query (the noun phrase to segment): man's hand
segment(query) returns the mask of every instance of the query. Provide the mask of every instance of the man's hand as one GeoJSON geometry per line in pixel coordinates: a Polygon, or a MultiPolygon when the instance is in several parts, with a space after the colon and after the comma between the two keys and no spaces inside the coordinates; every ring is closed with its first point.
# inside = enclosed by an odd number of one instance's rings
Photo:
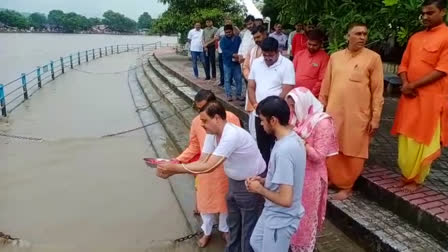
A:
{"type": "Polygon", "coordinates": [[[252,180],[254,181],[247,181],[247,189],[249,192],[256,193],[260,194],[261,190],[265,187],[261,184],[261,182],[257,180],[252,180]]]}
{"type": "Polygon", "coordinates": [[[402,94],[409,98],[413,98],[417,96],[418,93],[417,92],[413,86],[412,83],[404,83],[401,88],[401,90],[402,94]]]}
{"type": "Polygon", "coordinates": [[[175,174],[175,172],[173,172],[173,169],[176,164],[170,163],[166,162],[168,163],[160,163],[157,167],[157,173],[156,175],[161,178],[165,179],[175,174]]]}
{"type": "Polygon", "coordinates": [[[379,127],[379,125],[378,124],[371,121],[368,126],[367,131],[369,135],[369,136],[373,137],[378,129],[379,127]]]}

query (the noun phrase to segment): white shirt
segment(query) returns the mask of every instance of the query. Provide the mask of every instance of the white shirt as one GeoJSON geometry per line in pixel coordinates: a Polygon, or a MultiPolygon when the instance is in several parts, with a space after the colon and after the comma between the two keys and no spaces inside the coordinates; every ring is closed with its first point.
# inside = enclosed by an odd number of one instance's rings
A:
{"type": "Polygon", "coordinates": [[[246,30],[243,36],[242,35],[242,40],[241,44],[239,48],[238,55],[243,56],[241,57],[245,58],[252,48],[256,46],[255,42],[253,38],[252,32],[250,30],[246,30]]]}
{"type": "Polygon", "coordinates": [[[277,96],[281,94],[283,85],[295,85],[295,73],[293,63],[288,59],[280,55],[276,63],[269,67],[266,64],[263,57],[260,57],[254,60],[252,64],[251,69],[249,76],[249,80],[254,80],[256,84],[256,99],[257,103],[261,101],[267,97],[275,95],[277,96]]]}
{"type": "Polygon", "coordinates": [[[190,51],[199,52],[203,52],[203,31],[201,28],[199,31],[195,29],[193,29],[189,31],[188,35],[188,39],[191,40],[190,47],[190,51]]]}
{"type": "Polygon", "coordinates": [[[253,176],[256,176],[264,172],[266,168],[266,164],[258,148],[257,144],[250,134],[245,130],[228,122],[224,128],[220,141],[217,143],[216,135],[207,134],[204,142],[204,146],[202,152],[216,156],[225,157],[224,166],[224,170],[227,176],[231,179],[241,181],[253,176]]]}

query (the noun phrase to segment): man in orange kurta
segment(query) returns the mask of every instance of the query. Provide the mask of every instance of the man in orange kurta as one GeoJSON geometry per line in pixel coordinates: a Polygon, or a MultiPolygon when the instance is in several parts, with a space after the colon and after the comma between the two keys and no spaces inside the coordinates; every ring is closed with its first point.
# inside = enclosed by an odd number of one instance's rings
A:
{"type": "Polygon", "coordinates": [[[423,4],[422,13],[422,20],[426,29],[413,35],[409,41],[399,69],[399,73],[402,80],[402,95],[399,101],[394,123],[391,133],[399,136],[399,149],[398,153],[399,159],[398,163],[403,175],[402,186],[411,191],[416,190],[419,184],[422,184],[429,172],[431,163],[440,156],[440,142],[448,146],[448,51],[448,29],[444,21],[446,10],[446,0],[428,0],[423,4]]]}
{"type": "MultiPolygon", "coordinates": [[[[219,213],[219,231],[227,234],[229,229],[226,222],[227,214],[226,195],[228,191],[228,180],[224,171],[223,164],[209,173],[196,174],[197,185],[196,196],[198,209],[201,215],[203,222],[201,227],[205,235],[199,240],[198,245],[201,247],[205,247],[209,241],[214,223],[214,215],[219,213]]],[[[182,163],[188,163],[194,160],[197,156],[201,154],[206,134],[206,132],[202,125],[199,115],[192,120],[190,134],[190,142],[188,147],[176,159],[182,163]]],[[[195,106],[199,109],[205,106],[208,102],[216,100],[215,94],[208,90],[200,90],[195,97],[195,106]]],[[[240,127],[240,121],[238,117],[232,113],[227,111],[227,121],[240,127]]]]}
{"type": "Polygon", "coordinates": [[[335,53],[331,56],[323,82],[319,98],[326,108],[326,112],[331,115],[334,120],[341,153],[328,159],[327,163],[329,182],[341,190],[335,195],[334,199],[343,200],[350,196],[353,185],[362,172],[365,161],[368,157],[368,151],[370,139],[379,127],[383,103],[383,75],[382,62],[379,55],[365,47],[367,39],[367,26],[360,24],[352,24],[348,32],[348,48],[335,53]]]}

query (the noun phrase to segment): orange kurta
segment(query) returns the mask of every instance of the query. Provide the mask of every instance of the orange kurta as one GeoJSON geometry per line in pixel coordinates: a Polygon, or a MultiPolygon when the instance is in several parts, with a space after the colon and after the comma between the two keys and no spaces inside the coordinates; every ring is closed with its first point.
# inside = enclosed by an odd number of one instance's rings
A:
{"type": "MultiPolygon", "coordinates": [[[[447,97],[448,93],[448,76],[445,77],[431,84],[421,87],[417,89],[418,95],[414,98],[408,98],[402,95],[399,101],[394,123],[391,133],[395,135],[400,134],[413,139],[417,142],[422,144],[429,145],[435,133],[439,119],[442,125],[441,132],[441,139],[444,145],[448,145],[448,101],[447,97]]],[[[419,32],[412,36],[408,43],[407,47],[402,59],[402,62],[399,68],[399,73],[407,72],[408,82],[413,82],[420,79],[435,70],[448,73],[448,30],[447,25],[443,24],[432,29],[419,32]]]]}
{"type": "MultiPolygon", "coordinates": [[[[212,172],[205,174],[199,174],[196,176],[197,182],[197,189],[196,193],[198,209],[200,213],[208,214],[217,213],[223,213],[227,212],[226,197],[228,190],[228,179],[224,171],[223,165],[221,165],[212,172]]],[[[201,121],[199,116],[196,116],[192,122],[190,132],[190,141],[189,145],[179,157],[176,159],[183,163],[187,163],[199,154],[201,154],[206,134],[205,130],[201,125],[201,121]]],[[[227,116],[227,121],[236,125],[240,126],[240,121],[237,116],[230,112],[226,112],[227,116]]]]}
{"type": "Polygon", "coordinates": [[[326,112],[330,114],[334,120],[337,134],[339,141],[340,152],[347,156],[362,158],[367,159],[370,139],[367,130],[368,126],[371,121],[376,125],[379,125],[384,100],[383,95],[384,84],[383,83],[383,71],[381,58],[378,54],[366,48],[354,54],[347,49],[337,52],[331,55],[326,74],[323,81],[319,99],[326,107],[326,112]]]}
{"type": "Polygon", "coordinates": [[[368,132],[368,127],[371,121],[378,127],[380,121],[382,109],[384,101],[383,96],[383,72],[381,59],[378,54],[365,48],[355,53],[351,53],[348,49],[337,52],[331,56],[323,82],[319,98],[326,107],[326,112],[331,115],[335,123],[336,132],[339,142],[340,154],[332,157],[327,160],[328,177],[330,183],[341,189],[351,189],[356,180],[362,172],[365,160],[368,158],[368,150],[370,139],[368,132]]]}

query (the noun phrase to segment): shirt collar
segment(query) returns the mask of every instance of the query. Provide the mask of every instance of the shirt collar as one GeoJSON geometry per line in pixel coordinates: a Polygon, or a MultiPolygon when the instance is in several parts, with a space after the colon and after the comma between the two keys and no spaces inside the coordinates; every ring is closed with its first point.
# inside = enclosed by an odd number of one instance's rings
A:
{"type": "Polygon", "coordinates": [[[281,55],[280,54],[278,59],[273,65],[269,66],[266,65],[266,61],[265,63],[263,59],[263,63],[267,66],[265,67],[272,68],[273,68],[281,64],[283,59],[283,56],[281,55]]]}

